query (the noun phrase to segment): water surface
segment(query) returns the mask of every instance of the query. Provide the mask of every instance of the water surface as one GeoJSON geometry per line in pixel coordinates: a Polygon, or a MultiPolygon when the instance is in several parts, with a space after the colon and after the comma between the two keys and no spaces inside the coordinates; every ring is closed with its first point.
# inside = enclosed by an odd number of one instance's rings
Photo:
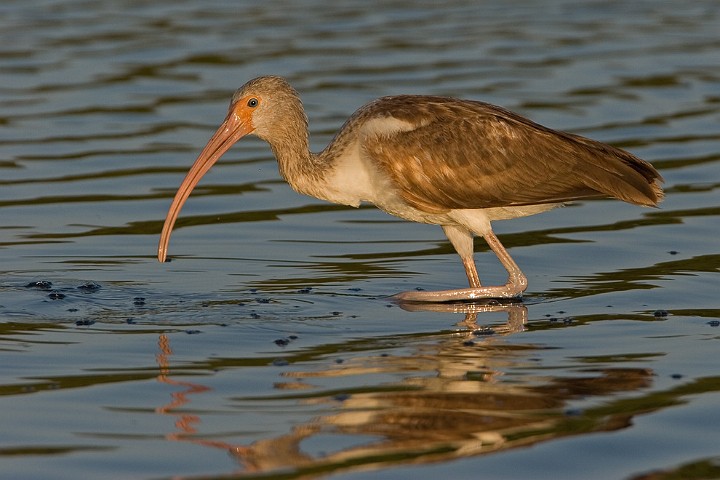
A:
{"type": "MultiPolygon", "coordinates": [[[[717,366],[720,315],[718,299],[720,214],[720,4],[701,0],[680,7],[670,2],[386,2],[144,2],[35,0],[5,2],[0,8],[0,310],[0,476],[11,478],[153,478],[262,477],[277,478],[625,478],[719,478],[720,372],[717,366]],[[298,195],[282,182],[268,147],[249,138],[229,152],[201,183],[184,208],[170,246],[172,262],[159,265],[154,256],[163,218],[182,176],[224,116],[232,90],[261,73],[285,75],[301,93],[310,119],[312,147],[319,151],[356,107],[383,94],[420,93],[461,96],[503,105],[551,127],[573,131],[627,149],[653,163],[665,176],[667,197],[660,209],[645,209],[613,201],[588,201],[529,218],[497,223],[496,232],[529,278],[529,290],[521,304],[402,308],[385,297],[402,290],[464,287],[462,266],[438,227],[405,223],[367,206],[356,210],[298,195]]],[[[485,283],[503,282],[503,272],[483,242],[476,241],[478,269],[485,283]]]]}

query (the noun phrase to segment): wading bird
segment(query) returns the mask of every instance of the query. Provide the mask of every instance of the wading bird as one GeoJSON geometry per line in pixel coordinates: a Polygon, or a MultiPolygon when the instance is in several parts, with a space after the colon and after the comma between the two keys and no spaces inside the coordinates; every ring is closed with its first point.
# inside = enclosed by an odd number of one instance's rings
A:
{"type": "Polygon", "coordinates": [[[158,259],[165,262],[171,231],[181,208],[200,179],[231,146],[245,135],[254,134],[268,143],[277,160],[280,173],[295,191],[331,202],[356,207],[367,201],[388,213],[410,221],[440,225],[463,262],[470,288],[449,290],[403,292],[395,296],[398,300],[428,302],[519,297],[528,285],[525,276],[493,232],[490,222],[540,213],[574,200],[607,196],[642,206],[656,206],[663,196],[661,175],[648,163],[627,152],[587,138],[547,128],[503,108],[482,102],[436,96],[404,95],[384,97],[368,103],[353,114],[323,151],[316,154],[309,150],[308,121],[298,93],[287,81],[274,75],[252,79],[234,93],[227,116],[195,161],[176,193],[164,223],[158,249],[158,259]],[[473,236],[482,236],[509,274],[505,285],[482,286],[473,259],[473,236]]]}

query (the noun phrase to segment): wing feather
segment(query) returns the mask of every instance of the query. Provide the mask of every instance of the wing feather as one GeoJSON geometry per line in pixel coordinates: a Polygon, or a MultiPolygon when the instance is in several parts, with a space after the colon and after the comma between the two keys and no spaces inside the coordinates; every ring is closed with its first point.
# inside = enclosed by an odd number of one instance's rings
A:
{"type": "Polygon", "coordinates": [[[651,165],[627,152],[583,137],[549,129],[511,112],[486,103],[433,97],[388,97],[374,106],[381,114],[418,126],[413,129],[374,131],[363,139],[362,146],[366,154],[391,177],[406,202],[423,211],[439,213],[452,209],[471,209],[556,203],[592,197],[609,196],[640,205],[654,205],[662,199],[661,176],[651,165]]]}

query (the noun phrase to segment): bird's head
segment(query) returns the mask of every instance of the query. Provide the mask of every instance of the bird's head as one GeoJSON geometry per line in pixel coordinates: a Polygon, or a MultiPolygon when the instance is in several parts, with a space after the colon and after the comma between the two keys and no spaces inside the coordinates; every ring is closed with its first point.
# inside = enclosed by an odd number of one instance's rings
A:
{"type": "Polygon", "coordinates": [[[270,142],[283,136],[283,129],[291,124],[290,120],[297,121],[296,116],[301,115],[300,122],[307,125],[299,95],[295,89],[283,78],[275,76],[262,76],[249,81],[235,92],[231,101],[228,116],[235,115],[249,130],[246,134],[251,133],[266,141],[270,142]]]}
{"type": "Polygon", "coordinates": [[[236,91],[232,98],[227,115],[220,126],[208,142],[188,172],[181,184],[173,200],[165,220],[158,248],[158,260],[165,261],[171,232],[180,210],[194,188],[200,180],[232,145],[248,134],[253,134],[271,143],[273,139],[282,139],[285,135],[284,126],[291,125],[293,116],[301,115],[300,121],[308,125],[297,93],[284,78],[274,76],[266,76],[253,79],[236,91]]]}

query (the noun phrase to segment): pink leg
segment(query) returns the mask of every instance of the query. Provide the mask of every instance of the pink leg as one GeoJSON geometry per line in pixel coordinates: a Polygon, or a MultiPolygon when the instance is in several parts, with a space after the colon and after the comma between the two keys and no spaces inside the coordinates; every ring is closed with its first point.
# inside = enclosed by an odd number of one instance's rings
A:
{"type": "Polygon", "coordinates": [[[462,260],[466,273],[470,287],[477,288],[481,287],[480,279],[477,273],[476,266],[472,256],[468,258],[463,258],[462,260]]]}
{"type": "Polygon", "coordinates": [[[527,279],[496,236],[491,230],[486,231],[483,236],[488,244],[508,273],[508,280],[505,285],[483,287],[480,283],[472,257],[472,237],[470,233],[457,227],[444,227],[443,228],[461,257],[470,283],[470,288],[462,289],[435,291],[409,291],[396,294],[393,298],[401,301],[422,302],[436,302],[459,301],[493,298],[510,298],[519,297],[527,287],[527,279]],[[468,256],[467,239],[470,238],[470,251],[468,256]]]}
{"type": "Polygon", "coordinates": [[[473,257],[473,252],[474,248],[473,241],[473,235],[467,230],[457,226],[447,225],[442,227],[447,237],[459,255],[463,263],[470,287],[475,288],[481,287],[481,283],[478,275],[473,257]]]}

